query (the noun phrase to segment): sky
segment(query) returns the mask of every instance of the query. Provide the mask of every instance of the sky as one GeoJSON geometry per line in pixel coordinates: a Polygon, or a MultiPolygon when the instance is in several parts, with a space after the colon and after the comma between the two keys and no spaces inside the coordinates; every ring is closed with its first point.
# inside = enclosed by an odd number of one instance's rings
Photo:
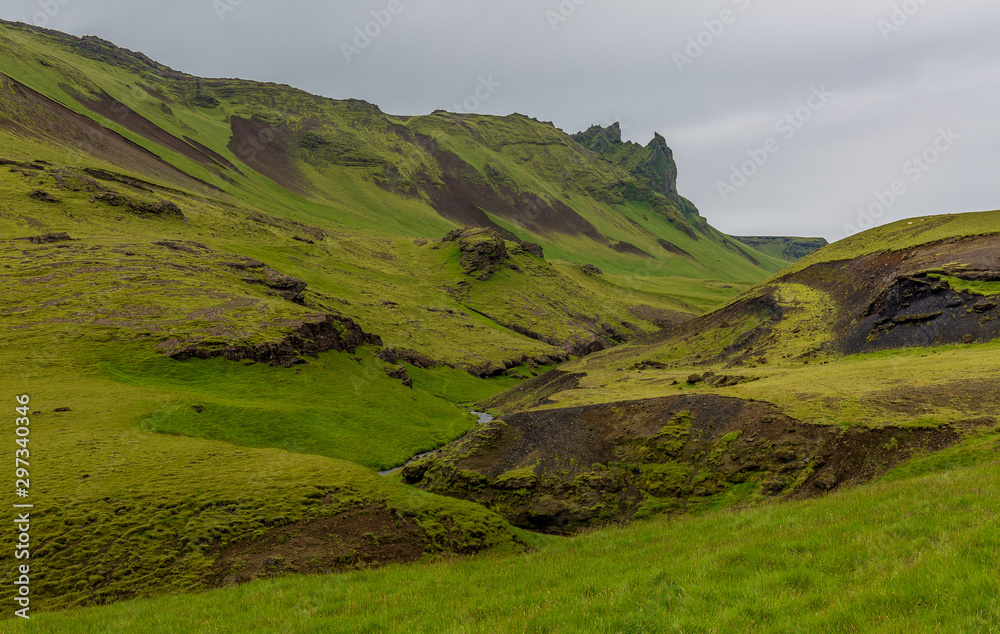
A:
{"type": "Polygon", "coordinates": [[[235,77],[288,84],[327,97],[365,99],[396,115],[426,114],[437,109],[504,115],[517,112],[551,122],[568,133],[620,121],[625,139],[647,144],[658,131],[673,149],[679,170],[678,188],[716,228],[734,235],[823,236],[832,242],[873,226],[914,216],[1000,209],[1000,4],[991,0],[726,0],[659,2],[649,0],[196,0],[4,0],[0,16],[78,35],[96,35],[182,71],[205,77],[235,77]]]}

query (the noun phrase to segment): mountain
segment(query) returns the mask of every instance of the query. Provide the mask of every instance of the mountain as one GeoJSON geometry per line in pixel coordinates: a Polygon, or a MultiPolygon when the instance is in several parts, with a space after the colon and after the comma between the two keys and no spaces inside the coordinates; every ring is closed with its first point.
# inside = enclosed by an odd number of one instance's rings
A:
{"type": "MultiPolygon", "coordinates": [[[[79,38],[7,22],[0,27],[0,42],[5,60],[1,148],[8,160],[40,176],[31,186],[60,201],[57,205],[38,204],[26,220],[7,224],[8,235],[68,231],[72,238],[121,233],[196,242],[224,260],[233,254],[262,262],[276,273],[306,282],[307,312],[347,317],[407,354],[489,375],[527,359],[562,358],[621,342],[710,307],[786,265],[714,231],[686,201],[597,157],[551,125],[520,115],[493,117],[438,112],[424,117],[394,117],[363,101],[323,99],[283,85],[192,77],[94,37],[79,38]],[[471,275],[457,263],[469,241],[439,242],[451,231],[465,227],[491,229],[505,244],[489,274],[471,275]],[[81,228],[82,209],[103,210],[81,228]],[[173,213],[161,214],[149,206],[161,204],[173,213]],[[524,242],[542,247],[524,252],[524,242]]],[[[245,347],[244,343],[219,335],[210,341],[182,337],[176,346],[245,347]]],[[[250,339],[276,343],[273,334],[248,333],[250,339]]]]}
{"type": "MultiPolygon", "coordinates": [[[[363,101],[324,99],[287,86],[239,80],[197,78],[102,40],[3,22],[0,31],[0,243],[3,383],[29,402],[33,557],[33,607],[44,610],[201,589],[278,574],[350,570],[445,553],[524,552],[540,541],[480,505],[418,491],[377,473],[456,439],[478,424],[466,407],[574,358],[612,347],[705,312],[788,264],[729,239],[686,208],[581,145],[552,125],[521,115],[497,117],[443,113],[399,118],[363,101]]],[[[12,578],[0,595],[12,600],[12,578]]]]}

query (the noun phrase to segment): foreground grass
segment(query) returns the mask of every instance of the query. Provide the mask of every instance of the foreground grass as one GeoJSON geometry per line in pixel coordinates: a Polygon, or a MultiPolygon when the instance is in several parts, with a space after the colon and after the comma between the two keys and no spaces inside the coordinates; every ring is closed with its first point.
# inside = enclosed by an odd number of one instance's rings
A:
{"type": "Polygon", "coordinates": [[[931,456],[880,482],[815,500],[679,518],[668,517],[555,542],[544,550],[517,558],[489,556],[322,577],[292,577],[189,596],[136,601],[82,611],[38,615],[19,631],[100,632],[317,632],[321,631],[532,632],[803,632],[1000,632],[1000,581],[997,576],[1000,547],[1000,472],[996,451],[1000,444],[994,434],[950,451],[972,466],[949,469],[954,462],[931,456]]]}
{"type": "MultiPolygon", "coordinates": [[[[30,394],[31,539],[32,607],[38,611],[210,588],[219,555],[231,544],[265,538],[272,531],[285,526],[336,517],[351,509],[376,506],[414,519],[429,553],[522,548],[517,532],[496,515],[475,504],[426,494],[377,475],[370,467],[399,463],[423,448],[430,449],[476,423],[474,417],[454,405],[389,379],[364,349],[355,358],[346,353],[328,352],[293,371],[260,364],[248,367],[218,359],[177,362],[143,351],[141,346],[110,343],[89,352],[73,345],[80,340],[73,329],[48,333],[50,340],[64,344],[60,355],[23,329],[19,348],[0,335],[5,370],[0,379],[12,394],[30,394]],[[37,342],[37,354],[19,363],[16,351],[37,342]],[[359,409],[381,405],[388,414],[364,417],[359,409]]],[[[12,603],[16,565],[12,550],[0,552],[0,606],[12,603]]],[[[341,564],[335,557],[315,564],[329,570],[341,564]]]]}

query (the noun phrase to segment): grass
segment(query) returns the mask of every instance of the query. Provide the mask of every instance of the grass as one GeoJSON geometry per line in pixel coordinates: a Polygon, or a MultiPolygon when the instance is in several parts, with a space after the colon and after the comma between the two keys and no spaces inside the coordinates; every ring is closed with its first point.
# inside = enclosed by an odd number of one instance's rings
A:
{"type": "MultiPolygon", "coordinates": [[[[552,395],[553,402],[543,408],[553,408],[694,393],[709,393],[773,403],[791,417],[814,424],[853,426],[913,425],[919,418],[932,419],[937,426],[982,417],[995,417],[1000,403],[991,379],[1000,371],[1000,341],[987,344],[942,346],[934,349],[919,348],[894,350],[855,355],[807,365],[800,362],[779,361],[756,367],[727,368],[723,363],[690,366],[683,362],[664,369],[647,369],[637,372],[615,354],[596,355],[561,366],[563,371],[588,373],[577,389],[552,395]],[[737,374],[753,380],[724,388],[686,384],[686,378],[694,372],[703,373],[709,371],[722,374],[737,374]]],[[[621,349],[624,358],[632,363],[640,357],[621,349]]]]}
{"type": "Polygon", "coordinates": [[[426,369],[406,364],[407,373],[413,381],[414,388],[457,404],[471,404],[488,398],[518,385],[521,381],[506,376],[496,377],[485,380],[474,378],[466,372],[444,366],[426,369]]]}
{"type": "MultiPolygon", "coordinates": [[[[753,484],[733,487],[686,518],[662,518],[565,541],[524,534],[479,505],[420,492],[374,472],[455,438],[475,423],[459,405],[481,400],[517,384],[513,378],[474,379],[463,368],[501,368],[615,331],[627,337],[656,330],[656,315],[698,314],[731,299],[786,263],[730,242],[701,219],[661,200],[634,200],[638,185],[628,173],[578,149],[559,129],[521,116],[435,115],[395,119],[362,102],[325,100],[285,86],[186,77],[91,40],[84,56],[79,42],[2,23],[0,37],[5,74],[150,152],[90,157],[78,130],[4,81],[0,115],[15,122],[0,132],[0,158],[51,161],[46,170],[0,168],[1,379],[32,399],[33,607],[38,612],[137,598],[141,600],[87,611],[42,614],[26,627],[54,631],[380,631],[731,631],[996,629],[996,438],[991,426],[958,448],[905,465],[876,485],[819,500],[731,513],[711,510],[759,496],[753,484]],[[399,518],[414,517],[430,564],[332,576],[290,578],[174,598],[142,598],[207,590],[221,552],[233,544],[265,539],[288,524],[336,517],[357,506],[384,505],[399,518]],[[487,281],[463,273],[456,245],[435,241],[457,225],[434,210],[429,197],[443,185],[447,169],[457,169],[470,184],[502,183],[509,197],[529,193],[572,210],[598,232],[597,238],[538,227],[523,215],[490,216],[497,224],[544,247],[547,260],[521,253],[487,281]],[[323,354],[292,370],[209,359],[172,362],[161,353],[188,344],[252,347],[277,341],[303,321],[323,313],[350,317],[387,345],[430,357],[441,364],[428,370],[407,365],[413,389],[388,376],[373,350],[323,354]],[[83,105],[104,92],[174,137],[192,136],[238,170],[183,155],[123,123],[112,123],[83,105]],[[234,118],[265,122],[255,153],[285,148],[287,189],[239,160],[247,153],[230,143],[234,118]],[[285,299],[268,286],[265,268],[226,265],[245,257],[308,283],[304,306],[285,299]],[[104,181],[74,190],[59,185],[65,169],[102,168],[147,181],[142,187],[104,181]],[[90,199],[111,190],[138,203],[173,202],[184,216],[152,217],[90,199]],[[16,238],[68,230],[73,242],[37,245],[16,238]],[[434,157],[433,145],[465,163],[449,168],[434,157]],[[34,188],[55,194],[58,204],[28,198],[34,188]],[[549,547],[524,557],[509,556],[546,543],[549,547]],[[595,264],[604,274],[585,273],[580,264],[595,264]]],[[[809,332],[745,373],[753,380],[717,392],[774,402],[790,415],[821,425],[939,425],[995,415],[996,344],[867,355],[806,369],[791,358],[810,352],[829,316],[822,292],[785,284],[777,298],[790,312],[774,336],[809,332]]],[[[553,395],[561,405],[709,390],[686,385],[686,357],[718,349],[765,318],[754,314],[665,352],[647,341],[565,366],[589,373],[577,391],[553,395]],[[663,370],[636,372],[620,361],[636,351],[672,362],[663,370]]],[[[995,230],[997,212],[892,224],[809,257],[804,264],[995,230]]],[[[0,602],[11,605],[13,558],[6,553],[0,602]]],[[[653,474],[679,480],[692,475],[676,470],[653,474]]],[[[698,361],[697,370],[729,370],[698,361]]]]}
{"type": "Polygon", "coordinates": [[[952,276],[933,274],[929,277],[947,282],[950,288],[957,292],[967,292],[972,294],[990,297],[1000,295],[1000,282],[992,282],[968,280],[960,279],[952,276]]]}
{"type": "MultiPolygon", "coordinates": [[[[335,516],[354,505],[383,503],[393,512],[410,514],[434,536],[427,553],[522,548],[533,541],[481,506],[414,491],[359,464],[389,465],[460,433],[474,422],[467,412],[425,393],[379,383],[388,380],[364,359],[374,375],[351,387],[351,377],[364,378],[364,373],[344,373],[342,366],[358,364],[347,353],[330,353],[302,368],[303,372],[213,360],[180,363],[148,355],[138,345],[106,344],[102,351],[42,351],[28,360],[17,360],[17,350],[4,346],[4,383],[11,392],[31,397],[31,435],[32,569],[36,576],[32,606],[40,610],[206,588],[217,556],[228,544],[260,537],[287,524],[335,516]],[[376,443],[370,430],[356,424],[296,429],[304,410],[317,419],[349,406],[358,408],[382,398],[377,415],[348,414],[381,429],[376,443]],[[193,405],[202,406],[215,426],[195,425],[193,405]],[[318,393],[318,386],[340,383],[343,399],[318,393]],[[172,426],[192,436],[149,432],[157,424],[172,426]],[[350,454],[357,463],[303,452],[309,450],[328,455],[350,454]],[[229,442],[199,438],[221,429],[229,442]],[[241,447],[232,443],[276,445],[291,449],[241,447]],[[334,446],[318,446],[321,439],[334,446]]],[[[9,603],[13,586],[4,582],[1,600],[9,603]]],[[[10,572],[13,555],[2,555],[4,569],[10,572]]],[[[53,341],[66,343],[74,339],[49,333],[53,341]]]]}
{"type": "MultiPolygon", "coordinates": [[[[147,396],[161,402],[135,423],[145,431],[213,439],[248,447],[271,447],[351,461],[376,470],[397,466],[419,452],[430,450],[461,436],[475,424],[475,417],[420,389],[408,388],[384,374],[385,363],[374,358],[369,350],[359,350],[356,356],[331,352],[294,370],[258,364],[249,367],[219,358],[204,360],[193,359],[180,363],[159,355],[128,354],[119,349],[99,366],[106,376],[118,383],[141,389],[147,396]]],[[[476,380],[466,374],[470,383],[476,380]]]]}
{"type": "Polygon", "coordinates": [[[533,554],[516,557],[487,556],[332,576],[285,578],[197,595],[128,602],[105,607],[36,616],[23,631],[297,632],[315,631],[454,632],[538,631],[557,632],[801,632],[990,632],[1000,630],[1000,583],[995,574],[1000,538],[1000,477],[995,454],[997,435],[981,440],[994,446],[963,466],[898,477],[898,471],[882,481],[815,500],[681,517],[664,517],[555,542],[533,554]]]}

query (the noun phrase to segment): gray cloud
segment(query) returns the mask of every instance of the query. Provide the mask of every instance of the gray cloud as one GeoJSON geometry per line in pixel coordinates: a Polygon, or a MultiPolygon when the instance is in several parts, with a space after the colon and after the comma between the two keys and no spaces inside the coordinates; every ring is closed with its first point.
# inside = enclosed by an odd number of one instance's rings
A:
{"type": "Polygon", "coordinates": [[[462,103],[484,76],[501,85],[477,109],[492,114],[519,112],[551,121],[569,133],[620,119],[626,137],[644,143],[659,131],[674,148],[680,171],[680,188],[719,229],[736,234],[822,235],[834,241],[846,235],[845,225],[858,225],[858,208],[871,206],[897,180],[905,180],[906,190],[878,219],[879,223],[919,215],[1000,208],[997,168],[1000,57],[996,40],[1000,6],[977,0],[849,0],[833,3],[784,0],[723,0],[667,3],[644,0],[509,0],[504,3],[468,0],[367,0],[363,1],[179,0],[168,2],[109,0],[8,0],[0,16],[29,21],[46,7],[60,7],[45,25],[78,35],[95,34],[192,74],[276,81],[335,98],[363,98],[397,114],[420,114],[462,103]],[[781,148],[724,202],[717,186],[773,136],[781,148]],[[815,86],[834,94],[790,139],[775,130],[775,122],[804,104],[815,86]],[[915,181],[904,175],[904,164],[933,144],[941,127],[962,135],[915,181]],[[347,62],[342,43],[358,49],[347,62]],[[690,56],[680,71],[675,53],[690,56]],[[367,26],[372,38],[353,41],[367,26]],[[887,29],[895,16],[899,30],[887,29]]]}

